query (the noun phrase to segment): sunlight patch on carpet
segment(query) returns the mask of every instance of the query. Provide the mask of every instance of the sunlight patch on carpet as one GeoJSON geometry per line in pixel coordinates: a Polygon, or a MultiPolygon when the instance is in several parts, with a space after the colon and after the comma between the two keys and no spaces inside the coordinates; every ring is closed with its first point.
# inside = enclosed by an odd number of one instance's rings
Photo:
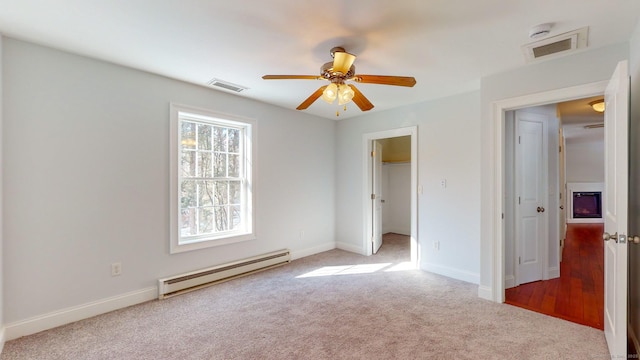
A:
{"type": "Polygon", "coordinates": [[[389,263],[375,263],[373,264],[343,265],[339,266],[326,266],[301,275],[296,277],[297,278],[319,277],[326,276],[343,275],[366,274],[373,273],[394,265],[394,266],[384,271],[397,271],[410,269],[414,266],[406,267],[408,263],[401,263],[397,264],[389,263]]]}
{"type": "Polygon", "coordinates": [[[403,271],[416,269],[415,264],[412,262],[409,261],[405,262],[399,263],[383,271],[387,272],[403,271]]]}

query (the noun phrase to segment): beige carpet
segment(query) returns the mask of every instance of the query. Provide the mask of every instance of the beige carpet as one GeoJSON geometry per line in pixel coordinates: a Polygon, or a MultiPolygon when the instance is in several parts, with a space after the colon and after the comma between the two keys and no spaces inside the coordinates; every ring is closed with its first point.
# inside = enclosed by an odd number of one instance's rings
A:
{"type": "Polygon", "coordinates": [[[506,305],[494,303],[477,298],[477,286],[417,270],[403,270],[402,262],[409,260],[408,239],[399,235],[386,238],[378,256],[365,257],[339,250],[334,250],[297,260],[286,266],[228,282],[166,300],[149,302],[8,342],[0,358],[4,360],[15,359],[610,359],[602,331],[506,305]]]}

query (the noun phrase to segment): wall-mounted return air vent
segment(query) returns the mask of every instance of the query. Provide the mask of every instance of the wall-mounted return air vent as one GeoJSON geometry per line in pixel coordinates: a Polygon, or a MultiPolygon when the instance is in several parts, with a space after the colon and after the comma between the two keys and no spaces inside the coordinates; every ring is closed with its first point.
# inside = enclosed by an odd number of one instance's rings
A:
{"type": "Polygon", "coordinates": [[[554,36],[535,42],[527,44],[522,47],[527,63],[535,60],[544,59],[566,55],[580,49],[587,47],[588,43],[588,26],[580,29],[554,36]]]}
{"type": "Polygon", "coordinates": [[[235,84],[215,78],[214,78],[207,82],[207,85],[214,87],[222,88],[223,89],[233,91],[239,93],[248,89],[249,88],[239,85],[235,84]]]}

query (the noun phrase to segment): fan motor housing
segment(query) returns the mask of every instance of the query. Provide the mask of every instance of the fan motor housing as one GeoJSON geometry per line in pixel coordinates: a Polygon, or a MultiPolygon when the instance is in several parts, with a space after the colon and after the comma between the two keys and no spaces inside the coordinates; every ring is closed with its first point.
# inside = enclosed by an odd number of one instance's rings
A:
{"type": "Polygon", "coordinates": [[[333,62],[327,62],[321,67],[320,72],[321,76],[329,80],[338,79],[343,81],[352,78],[355,74],[355,67],[353,64],[349,69],[349,71],[345,74],[338,72],[333,71],[333,62]]]}

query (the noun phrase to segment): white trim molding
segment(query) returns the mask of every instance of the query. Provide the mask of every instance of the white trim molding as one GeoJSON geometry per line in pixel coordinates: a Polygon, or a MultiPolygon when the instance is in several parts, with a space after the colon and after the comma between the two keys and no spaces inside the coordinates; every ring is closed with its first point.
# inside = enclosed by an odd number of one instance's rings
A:
{"type": "Polygon", "coordinates": [[[320,253],[327,251],[332,250],[336,248],[336,242],[328,242],[310,248],[302,249],[291,250],[291,259],[294,260],[302,258],[320,253]]]}
{"type": "Polygon", "coordinates": [[[421,269],[430,272],[448,277],[459,280],[475,284],[479,284],[480,277],[479,273],[474,273],[453,268],[435,264],[429,263],[423,265],[421,269]]]}
{"type": "Polygon", "coordinates": [[[3,348],[6,340],[5,337],[5,328],[4,326],[0,326],[0,354],[2,354],[3,348]]]}
{"type": "Polygon", "coordinates": [[[67,324],[123,308],[130,306],[157,299],[158,288],[155,286],[115,296],[84,304],[64,309],[13,323],[7,324],[5,330],[6,341],[8,341],[67,324]]]}
{"type": "Polygon", "coordinates": [[[366,256],[367,255],[365,250],[363,246],[361,245],[356,245],[344,242],[336,242],[336,248],[342,250],[362,255],[366,256]]]}
{"type": "Polygon", "coordinates": [[[515,287],[515,279],[514,275],[506,275],[505,278],[505,289],[515,287]]]}
{"type": "Polygon", "coordinates": [[[492,293],[492,288],[488,286],[479,285],[478,290],[478,296],[483,299],[488,300],[493,300],[492,293]]]}

